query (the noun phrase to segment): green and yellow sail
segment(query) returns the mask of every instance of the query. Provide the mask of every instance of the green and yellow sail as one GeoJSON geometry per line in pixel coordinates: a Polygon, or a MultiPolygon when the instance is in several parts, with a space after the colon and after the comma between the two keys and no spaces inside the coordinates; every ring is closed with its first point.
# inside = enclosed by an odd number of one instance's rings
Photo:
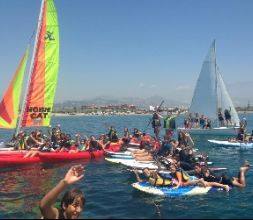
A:
{"type": "Polygon", "coordinates": [[[53,109],[54,98],[57,84],[58,73],[59,63],[59,30],[57,14],[55,6],[53,0],[43,0],[42,5],[42,11],[41,22],[38,29],[36,48],[31,76],[26,97],[25,105],[21,122],[21,127],[42,126],[46,126],[50,125],[52,109],[53,109]]]}
{"type": "Polygon", "coordinates": [[[22,87],[23,83],[24,75],[26,68],[28,57],[29,52],[29,48],[27,48],[22,58],[9,86],[0,104],[0,128],[4,128],[11,129],[16,127],[18,117],[20,100],[21,95],[22,91],[22,87]]]}

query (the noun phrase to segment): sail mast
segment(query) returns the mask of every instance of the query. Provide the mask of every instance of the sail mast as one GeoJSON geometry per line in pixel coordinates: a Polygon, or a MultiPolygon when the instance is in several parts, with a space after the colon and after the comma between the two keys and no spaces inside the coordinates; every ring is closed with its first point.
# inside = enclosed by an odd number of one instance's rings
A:
{"type": "Polygon", "coordinates": [[[37,26],[37,30],[35,39],[33,53],[28,76],[28,81],[24,94],[24,96],[21,108],[21,113],[18,122],[15,134],[16,136],[20,131],[20,130],[23,118],[25,110],[24,107],[25,109],[28,94],[29,86],[31,79],[32,73],[34,66],[35,55],[37,50],[37,45],[42,22],[43,10],[45,6],[45,0],[42,0],[41,5],[39,17],[37,26]]]}
{"type": "Polygon", "coordinates": [[[219,123],[217,122],[218,118],[218,82],[217,69],[216,54],[216,43],[215,39],[213,43],[214,51],[214,57],[215,73],[215,84],[216,100],[216,118],[215,123],[219,123]]]}

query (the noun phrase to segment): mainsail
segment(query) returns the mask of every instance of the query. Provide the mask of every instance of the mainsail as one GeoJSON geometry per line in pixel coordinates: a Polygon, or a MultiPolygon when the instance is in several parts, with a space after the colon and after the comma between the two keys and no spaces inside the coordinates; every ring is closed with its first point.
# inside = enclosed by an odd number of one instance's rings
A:
{"type": "Polygon", "coordinates": [[[196,85],[189,112],[193,114],[198,113],[207,117],[217,124],[218,120],[218,110],[224,111],[226,109],[231,110],[231,117],[233,125],[239,125],[239,118],[225,85],[220,73],[217,71],[216,57],[215,40],[211,45],[207,55],[202,66],[202,68],[196,85]]]}
{"type": "Polygon", "coordinates": [[[22,109],[22,113],[21,118],[19,123],[19,127],[44,126],[50,125],[52,111],[57,82],[58,75],[59,61],[59,30],[57,14],[55,6],[53,0],[42,0],[41,10],[38,25],[32,61],[30,69],[29,80],[22,109]]]}
{"type": "Polygon", "coordinates": [[[29,48],[27,48],[14,75],[8,88],[0,104],[0,128],[12,129],[16,127],[18,117],[19,109],[20,97],[21,97],[24,74],[26,69],[27,59],[28,61],[29,48]]]}

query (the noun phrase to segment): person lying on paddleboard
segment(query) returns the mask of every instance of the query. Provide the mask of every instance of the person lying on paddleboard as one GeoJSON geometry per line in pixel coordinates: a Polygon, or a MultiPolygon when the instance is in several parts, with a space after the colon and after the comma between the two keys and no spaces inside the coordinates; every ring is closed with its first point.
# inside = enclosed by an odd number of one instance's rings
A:
{"type": "MultiPolygon", "coordinates": [[[[171,171],[170,175],[165,178],[164,178],[159,175],[157,171],[154,171],[150,170],[147,168],[144,169],[143,172],[146,177],[148,177],[148,182],[155,186],[170,186],[174,188],[172,189],[176,189],[182,186],[196,185],[199,184],[203,186],[205,185],[203,179],[201,179],[191,180],[188,174],[184,171],[173,164],[171,164],[170,167],[170,171],[171,171]]],[[[136,170],[134,170],[134,172],[136,176],[138,182],[142,182],[143,181],[136,170]]]]}
{"type": "Polygon", "coordinates": [[[75,165],[70,168],[63,179],[50,191],[43,197],[39,204],[39,206],[43,219],[77,219],[81,213],[84,209],[85,203],[85,197],[82,191],[76,188],[65,192],[64,196],[62,198],[61,203],[61,207],[59,208],[54,207],[54,203],[56,202],[57,198],[68,186],[77,182],[84,177],[84,168],[80,165],[75,165]]]}
{"type": "Polygon", "coordinates": [[[245,173],[249,170],[250,166],[251,166],[247,160],[245,160],[244,164],[240,167],[238,175],[238,177],[231,177],[231,178],[224,174],[220,175],[215,174],[211,172],[208,168],[204,167],[201,168],[200,165],[196,164],[194,166],[195,176],[197,176],[199,178],[203,178],[204,180],[205,181],[209,183],[212,182],[218,183],[226,185],[233,186],[241,188],[245,188],[246,186],[246,182],[245,173]]]}

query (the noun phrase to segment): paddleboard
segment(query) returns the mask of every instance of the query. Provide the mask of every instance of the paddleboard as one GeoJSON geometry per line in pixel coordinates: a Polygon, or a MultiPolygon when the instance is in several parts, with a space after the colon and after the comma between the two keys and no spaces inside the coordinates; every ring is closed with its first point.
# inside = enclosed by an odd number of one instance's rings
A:
{"type": "Polygon", "coordinates": [[[137,182],[132,184],[132,185],[134,188],[143,192],[155,195],[165,196],[174,197],[187,196],[198,195],[202,195],[212,191],[223,191],[223,189],[219,188],[206,187],[194,186],[188,186],[180,187],[176,189],[172,189],[174,188],[170,186],[163,187],[159,186],[154,186],[149,183],[150,182],[143,181],[145,182],[137,182]]]}

